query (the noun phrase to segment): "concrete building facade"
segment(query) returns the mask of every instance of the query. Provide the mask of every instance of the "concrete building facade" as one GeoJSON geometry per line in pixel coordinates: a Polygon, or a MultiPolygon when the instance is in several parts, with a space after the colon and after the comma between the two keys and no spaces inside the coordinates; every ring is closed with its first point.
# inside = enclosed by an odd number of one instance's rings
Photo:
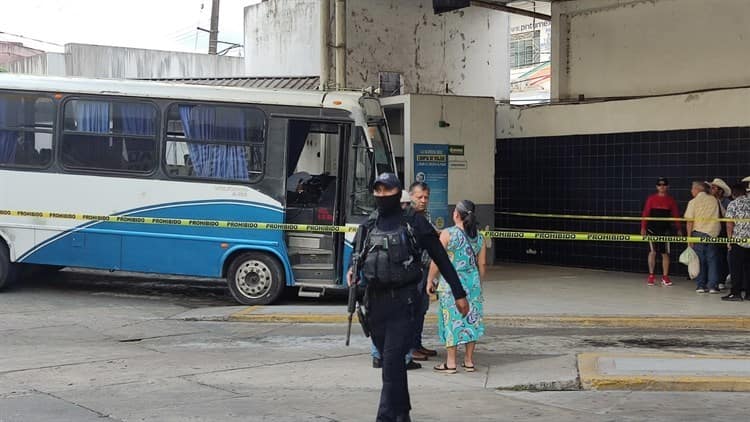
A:
{"type": "Polygon", "coordinates": [[[587,98],[664,94],[702,89],[743,86],[750,83],[750,75],[738,70],[747,68],[750,60],[746,54],[750,32],[746,17],[750,8],[750,3],[744,0],[573,0],[552,2],[554,38],[552,49],[553,87],[552,97],[559,99],[576,99],[582,95],[587,98]]]}
{"type": "MultiPolygon", "coordinates": [[[[509,88],[508,73],[508,14],[497,11],[474,7],[440,15],[434,15],[431,0],[346,0],[346,71],[347,87],[358,89],[369,86],[379,86],[382,77],[398,77],[402,82],[402,88],[395,93],[417,93],[491,96],[499,100],[507,100],[509,88]]],[[[320,75],[320,0],[269,0],[245,8],[245,50],[247,74],[253,76],[297,76],[320,75]]],[[[336,34],[333,26],[334,7],[331,7],[329,34],[336,34]]],[[[330,48],[329,63],[333,64],[333,48],[330,48]]],[[[330,45],[336,41],[331,35],[330,45]]]]}
{"type": "MultiPolygon", "coordinates": [[[[646,197],[655,190],[656,177],[667,177],[682,213],[689,199],[690,181],[720,178],[731,184],[750,173],[750,121],[747,116],[750,77],[742,70],[747,59],[743,54],[749,34],[741,20],[750,13],[750,3],[742,0],[660,0],[638,1],[612,0],[573,0],[552,2],[552,105],[520,107],[498,106],[497,119],[495,224],[499,227],[617,233],[639,233],[639,221],[608,221],[514,217],[506,212],[639,217],[646,197]]],[[[500,241],[497,257],[518,261],[571,265],[630,271],[646,271],[646,245],[633,242],[500,241]]],[[[680,253],[685,245],[673,244],[673,257],[680,253]]],[[[683,266],[673,265],[673,271],[685,272],[683,266]]]]}

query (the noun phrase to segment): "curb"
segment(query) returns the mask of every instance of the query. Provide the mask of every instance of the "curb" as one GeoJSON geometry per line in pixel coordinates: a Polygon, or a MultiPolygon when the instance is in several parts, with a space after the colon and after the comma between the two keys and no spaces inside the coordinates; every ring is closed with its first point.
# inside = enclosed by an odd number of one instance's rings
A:
{"type": "MultiPolygon", "coordinates": [[[[578,355],[578,363],[581,386],[586,390],[624,390],[687,391],[750,392],[750,377],[732,376],[703,376],[697,375],[675,376],[641,374],[637,375],[615,375],[601,374],[599,370],[599,358],[624,357],[684,359],[698,357],[694,355],[664,354],[631,354],[583,353],[578,355]]],[[[737,356],[710,356],[700,356],[700,358],[742,359],[746,361],[747,357],[737,356]]]]}
{"type": "MultiPolygon", "coordinates": [[[[504,327],[522,327],[537,328],[546,327],[577,328],[581,327],[594,328],[635,328],[658,329],[693,329],[723,331],[750,331],[750,317],[714,317],[696,316],[674,317],[650,316],[544,316],[524,316],[484,315],[484,322],[489,325],[504,327]]],[[[272,313],[273,307],[253,306],[227,316],[227,321],[265,323],[280,323],[343,324],[348,322],[347,315],[344,310],[341,314],[328,313],[308,314],[280,313],[272,313]]],[[[433,323],[437,321],[435,314],[429,314],[425,317],[427,322],[433,323]]]]}

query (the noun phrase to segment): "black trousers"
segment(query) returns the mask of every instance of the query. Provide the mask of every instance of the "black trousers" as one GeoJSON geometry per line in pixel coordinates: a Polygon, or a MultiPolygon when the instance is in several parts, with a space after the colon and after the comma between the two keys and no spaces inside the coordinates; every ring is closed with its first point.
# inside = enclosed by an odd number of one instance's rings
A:
{"type": "Polygon", "coordinates": [[[423,330],[426,314],[429,309],[430,300],[426,290],[427,271],[426,270],[421,281],[417,286],[417,309],[415,325],[415,343],[413,347],[415,349],[423,348],[422,339],[423,330]]]}
{"type": "Polygon", "coordinates": [[[750,298],[750,248],[745,248],[733,243],[730,252],[730,259],[732,287],[731,288],[730,293],[734,295],[740,296],[742,290],[745,291],[746,298],[750,298]]]}
{"type": "Polygon", "coordinates": [[[369,319],[372,338],[375,345],[382,355],[382,388],[376,422],[409,421],[409,413],[411,409],[405,361],[404,356],[414,344],[415,320],[418,303],[416,285],[400,289],[380,291],[375,290],[368,292],[369,300],[369,319]]]}

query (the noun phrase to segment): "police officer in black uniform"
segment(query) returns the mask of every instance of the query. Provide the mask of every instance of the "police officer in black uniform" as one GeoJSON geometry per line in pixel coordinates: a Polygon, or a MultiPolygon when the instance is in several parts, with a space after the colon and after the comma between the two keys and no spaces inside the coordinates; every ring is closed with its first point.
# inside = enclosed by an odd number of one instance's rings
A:
{"type": "MultiPolygon", "coordinates": [[[[373,191],[377,208],[364,227],[357,232],[357,236],[365,236],[364,250],[360,257],[364,262],[362,276],[366,289],[368,317],[372,338],[382,357],[382,389],[376,422],[392,421],[409,422],[411,409],[404,356],[413,345],[420,293],[416,287],[422,277],[421,252],[426,250],[451,288],[458,309],[464,316],[469,312],[469,306],[465,292],[435,230],[424,217],[400,207],[401,183],[394,173],[384,173],[376,178],[373,191]]],[[[353,282],[351,267],[348,273],[348,284],[353,282]]]]}

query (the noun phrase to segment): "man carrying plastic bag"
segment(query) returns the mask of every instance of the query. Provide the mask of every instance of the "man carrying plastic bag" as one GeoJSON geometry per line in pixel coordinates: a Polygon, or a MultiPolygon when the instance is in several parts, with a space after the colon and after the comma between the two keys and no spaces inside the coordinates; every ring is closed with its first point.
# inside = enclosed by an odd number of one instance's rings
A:
{"type": "Polygon", "coordinates": [[[683,264],[688,266],[688,271],[690,279],[695,279],[700,272],[700,261],[698,256],[693,249],[693,248],[688,246],[679,256],[679,262],[683,264]]]}

